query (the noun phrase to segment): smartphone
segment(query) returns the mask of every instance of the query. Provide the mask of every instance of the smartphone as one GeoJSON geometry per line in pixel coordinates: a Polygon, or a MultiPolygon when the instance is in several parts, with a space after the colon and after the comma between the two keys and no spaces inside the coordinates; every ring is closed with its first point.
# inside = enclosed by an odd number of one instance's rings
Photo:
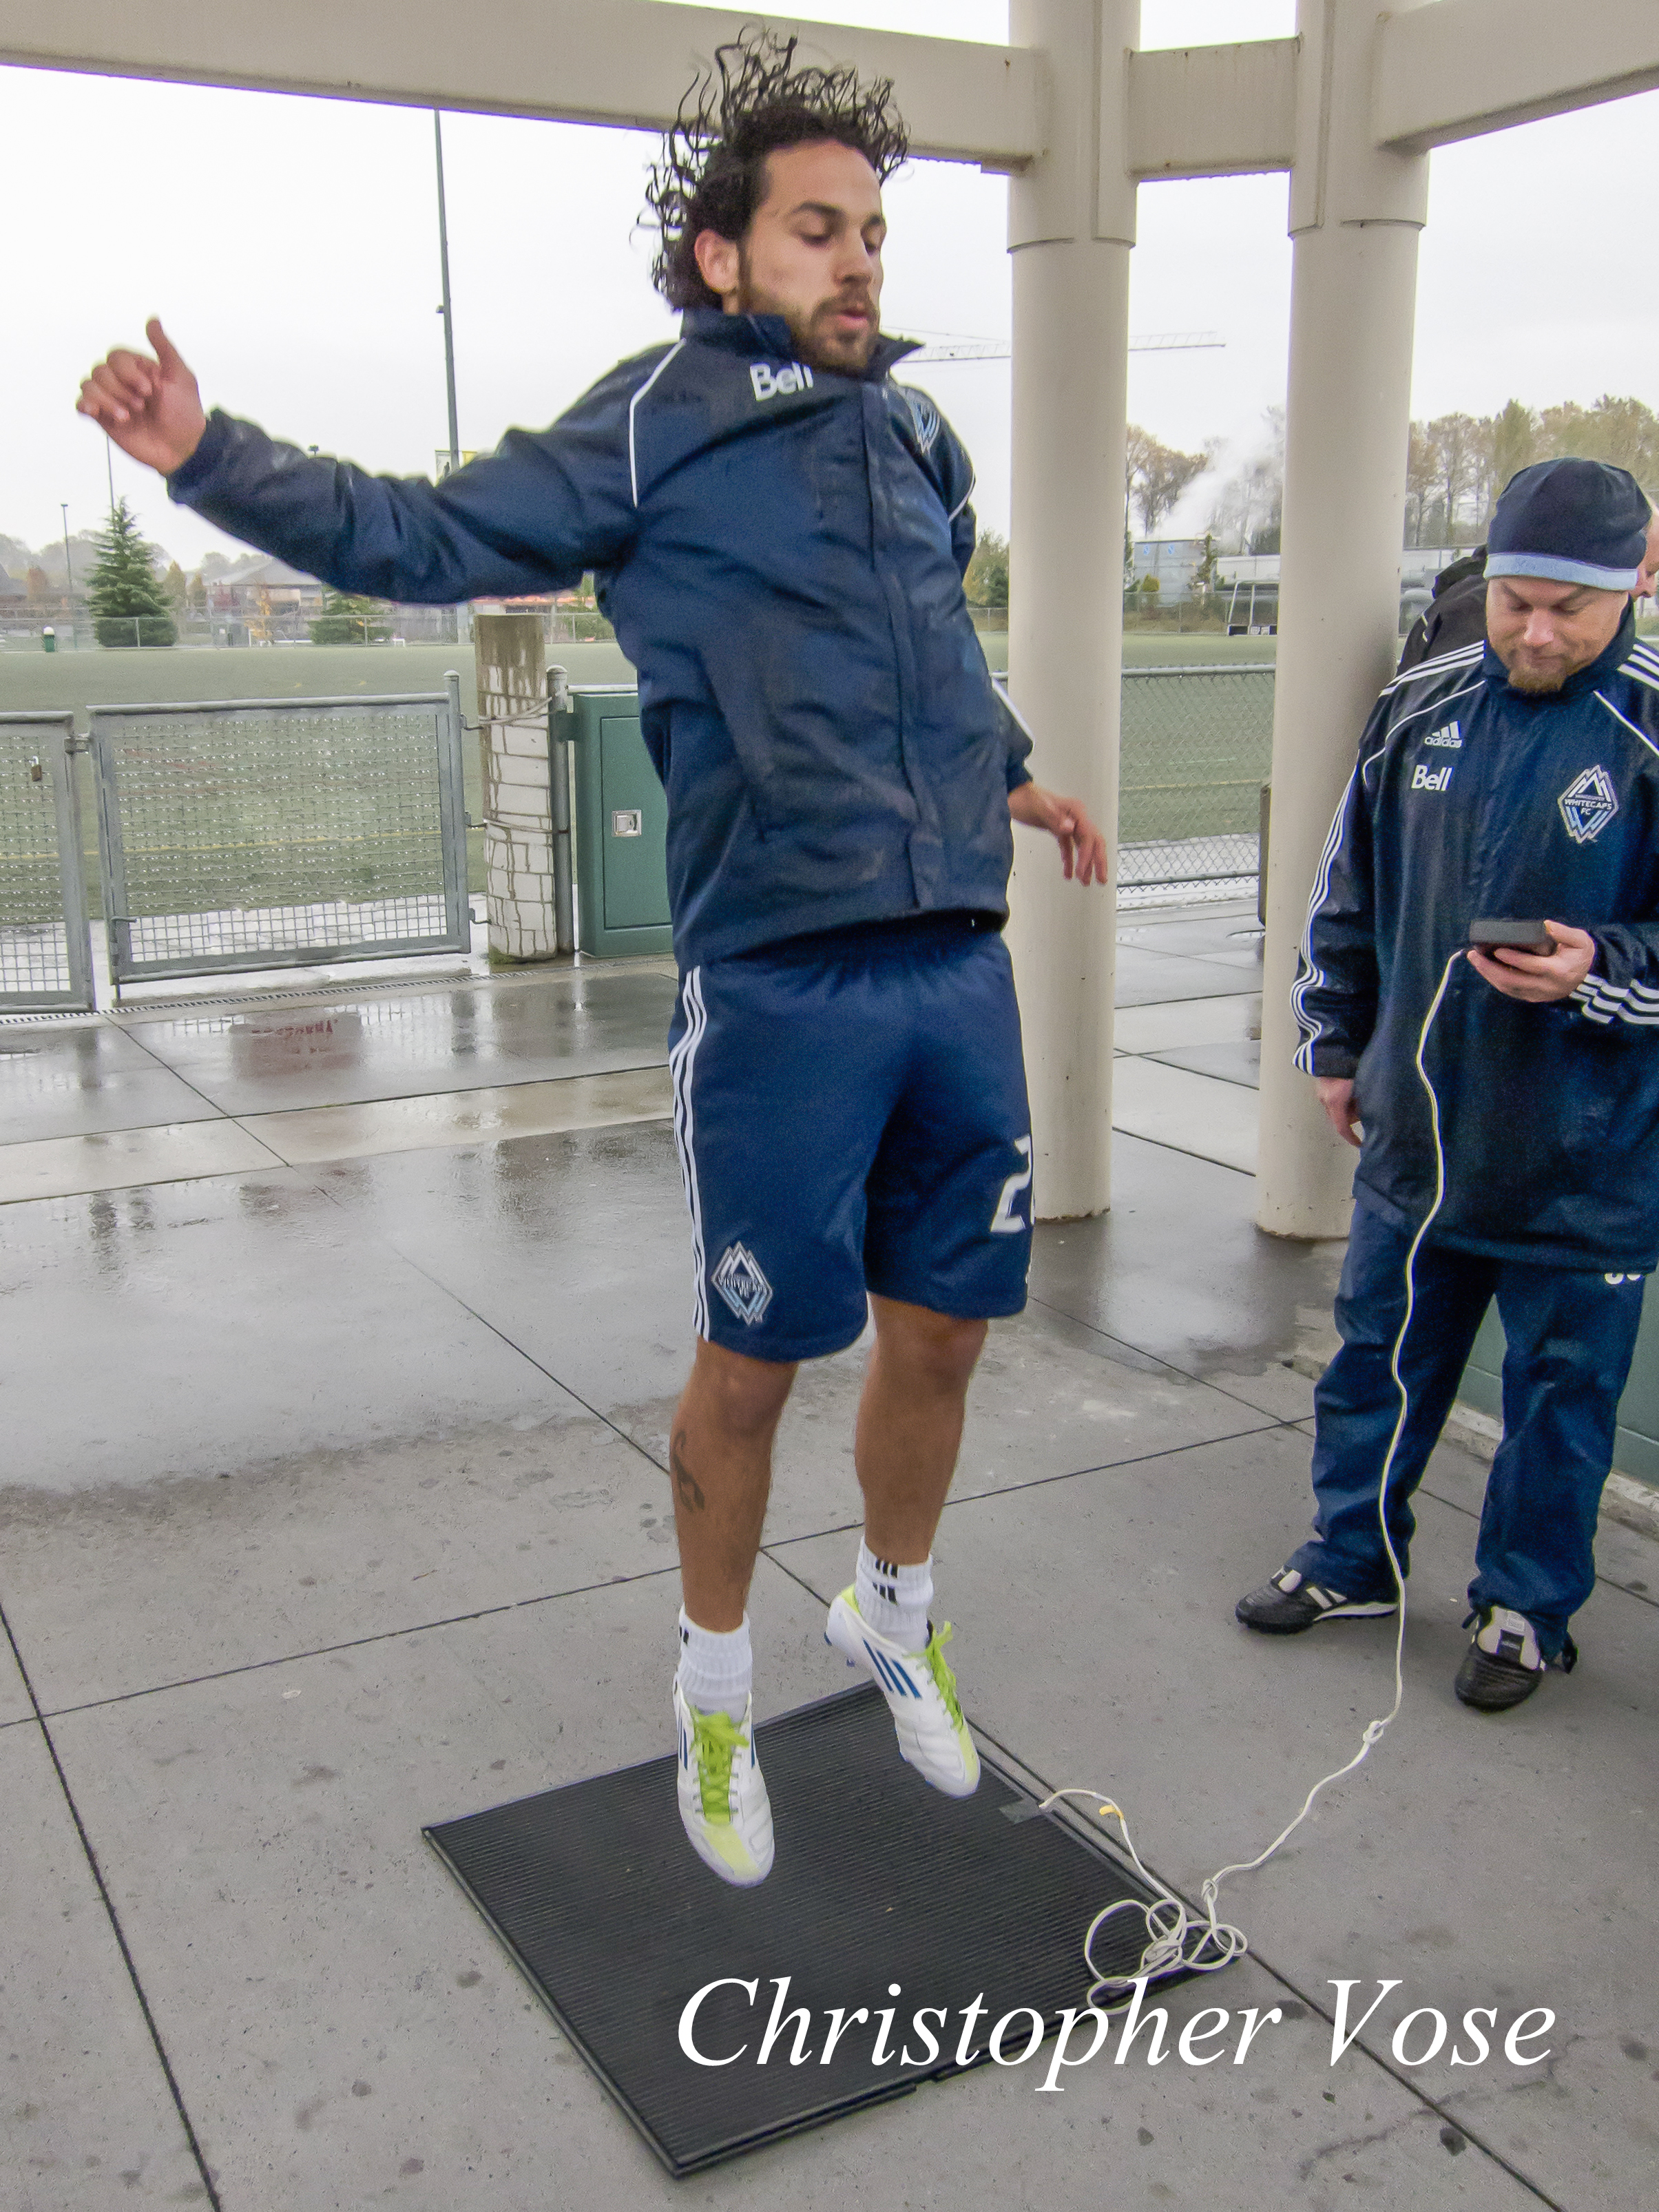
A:
{"type": "Polygon", "coordinates": [[[1546,957],[1559,948],[1543,921],[1516,919],[1486,919],[1472,921],[1468,930],[1468,943],[1473,947],[1489,951],[1500,948],[1546,957]]]}

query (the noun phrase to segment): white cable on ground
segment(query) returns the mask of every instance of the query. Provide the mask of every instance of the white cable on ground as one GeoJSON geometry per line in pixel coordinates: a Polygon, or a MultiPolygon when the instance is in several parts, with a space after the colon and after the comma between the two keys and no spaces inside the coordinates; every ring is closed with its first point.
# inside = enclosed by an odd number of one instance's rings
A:
{"type": "Polygon", "coordinates": [[[1248,1951],[1248,1939],[1239,1928],[1218,1917],[1220,1884],[1232,1875],[1257,1870],[1273,1856],[1308,1816],[1322,1792],[1360,1766],[1400,1712],[1403,1700],[1403,1647],[1407,1608],[1404,1577],[1387,1522],[1389,1485],[1411,1408],[1400,1362],[1416,1305],[1415,1267],[1419,1251],[1444,1200],[1445,1170],[1437,1098],[1423,1062],[1429,1036],[1462,948],[1449,957],[1419,1033],[1414,1064],[1429,1100],[1437,1177],[1434,1200],[1411,1244],[1406,1261],[1406,1310],[1390,1355],[1390,1372],[1400,1395],[1400,1409],[1382,1468],[1377,1516],[1398,1601],[1394,1656],[1394,1699],[1389,1712],[1367,1723],[1353,1757],[1313,1784],[1296,1814],[1271,1843],[1251,1860],[1224,1865],[1200,1885],[1203,1913],[1198,1915],[1144,1866],[1133,1844],[1123,1812],[1114,1801],[1090,1790],[1071,1787],[1054,1791],[1032,1810],[1042,1812],[1062,1799],[1082,1798],[1094,1802],[1099,1818],[1117,1820],[1129,1857],[1156,1897],[1144,1906],[1133,1899],[1121,1899],[1094,1917],[1085,1936],[1082,1955],[1092,1978],[1086,2002],[1092,2005],[1103,1992],[1116,1991],[1106,2011],[1120,2010],[1129,2002],[1135,1987],[1175,1973],[1216,1972],[1248,1951]],[[1099,1929],[1125,1910],[1142,1911],[1148,1937],[1133,1974],[1103,1974],[1092,1958],[1092,1946],[1099,1929]]]}

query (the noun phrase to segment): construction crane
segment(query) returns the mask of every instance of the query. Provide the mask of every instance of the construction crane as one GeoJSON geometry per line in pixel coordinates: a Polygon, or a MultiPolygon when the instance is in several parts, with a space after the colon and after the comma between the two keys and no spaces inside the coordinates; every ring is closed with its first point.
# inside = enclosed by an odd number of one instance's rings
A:
{"type": "MultiPolygon", "coordinates": [[[[1011,357],[1011,342],[1006,339],[985,339],[922,332],[926,343],[907,357],[905,365],[969,361],[1006,360],[1011,357]]],[[[1224,348],[1227,341],[1213,331],[1151,334],[1129,337],[1128,350],[1133,354],[1224,348]]]]}

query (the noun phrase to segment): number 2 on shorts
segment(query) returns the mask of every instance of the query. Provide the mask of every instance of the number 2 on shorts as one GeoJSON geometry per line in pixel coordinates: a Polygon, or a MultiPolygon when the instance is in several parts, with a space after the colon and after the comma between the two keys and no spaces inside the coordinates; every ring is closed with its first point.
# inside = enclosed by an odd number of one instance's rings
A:
{"type": "Polygon", "coordinates": [[[1018,1194],[1029,1188],[1032,1182],[1031,1139],[1029,1134],[1015,1140],[1015,1148],[1025,1160],[1024,1170],[1012,1175],[1005,1181],[990,1225],[990,1233],[1019,1234],[1024,1232],[1030,1225],[1014,1207],[1018,1194]]]}

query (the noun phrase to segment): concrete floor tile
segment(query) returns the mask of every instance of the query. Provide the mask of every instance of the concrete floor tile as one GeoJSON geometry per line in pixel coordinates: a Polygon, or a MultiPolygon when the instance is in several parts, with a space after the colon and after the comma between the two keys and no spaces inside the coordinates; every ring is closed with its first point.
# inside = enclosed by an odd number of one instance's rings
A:
{"type": "Polygon", "coordinates": [[[385,1240],[550,1370],[586,1403],[604,1410],[678,1395],[689,1370],[693,1345],[690,1236],[672,1130],[663,1123],[640,1123],[489,1145],[391,1155],[319,1168],[315,1177],[356,1233],[385,1240]]]}
{"type": "Polygon", "coordinates": [[[1301,1422],[1311,1413],[1314,1385],[1310,1379],[1281,1361],[1270,1361],[1258,1371],[1212,1367],[1204,1376],[1211,1385],[1284,1422],[1301,1422]]]}
{"type": "Polygon", "coordinates": [[[637,1070],[438,1093],[359,1103],[330,1105],[242,1117],[240,1125],[286,1163],[300,1164],[455,1144],[468,1144],[670,1117],[672,1111],[672,1087],[666,1066],[655,1065],[637,1070]]]}
{"type": "Polygon", "coordinates": [[[1258,1110],[1256,1097],[1243,1085],[1143,1059],[1129,1058],[1114,1061],[1112,1114],[1115,1128],[1253,1175],[1256,1159],[1258,1110]]]}
{"type": "Polygon", "coordinates": [[[1149,950],[1206,959],[1223,959],[1236,964],[1261,963],[1264,933],[1252,908],[1227,902],[1224,907],[1205,913],[1190,910],[1167,915],[1141,915],[1121,921],[1117,933],[1120,943],[1135,945],[1149,950]]]}
{"type": "MultiPolygon", "coordinates": [[[[1357,2182],[1378,2203],[1507,2212],[1525,2196],[1480,2153],[1449,2159],[1434,2115],[1367,2059],[1328,2074],[1324,2022],[1304,2015],[1263,2035],[1243,2069],[1102,2064],[1073,2075],[1063,2098],[1038,2098],[1034,2075],[988,2069],[776,2147],[687,2185],[669,2180],[527,1990],[418,1833],[420,1826],[665,1750],[672,1601],[659,1587],[636,1584],[72,1717],[60,1729],[94,1840],[123,1889],[133,1952],[226,2203],[308,2212],[381,2201],[544,2212],[553,2173],[559,2202],[592,2212],[697,2201],[766,2212],[781,2202],[817,2212],[864,2200],[989,2209],[1108,2185],[1112,2204],[1226,2203],[1230,2212],[1332,2212],[1357,2182]]],[[[818,1607],[788,1576],[763,1562],[750,1606],[766,1707],[786,1708],[839,1685],[826,1674],[818,1607]]],[[[1287,2002],[1282,1987],[1251,1964],[1172,2002],[1176,2026],[1212,1996],[1233,2007],[1287,2002]]],[[[619,1971],[649,1990],[649,1960],[618,1960],[619,1971]]],[[[787,1806],[778,1808],[780,1848],[787,1848],[787,1806]]],[[[687,1856],[688,1885],[712,1879],[687,1856]]]]}
{"type": "Polygon", "coordinates": [[[0,1145],[0,1205],[215,1177],[280,1164],[269,1148],[228,1120],[204,1120],[94,1134],[46,1139],[0,1145]]]}
{"type": "Polygon", "coordinates": [[[314,1452],[430,1436],[442,1430],[545,1414],[557,1396],[548,1379],[295,1170],[276,1167],[269,1174],[46,1201],[8,1210],[0,1259],[7,1327],[0,1335],[0,1400],[7,1409],[0,1492],[115,1491],[190,1476],[230,1477],[314,1452]]]}
{"type": "Polygon", "coordinates": [[[225,1113],[243,1115],[603,1073],[665,1060],[675,984],[655,963],[556,969],[504,988],[468,982],[342,999],[337,1004],[210,1010],[135,1025],[130,1034],[225,1113]]]}
{"type": "Polygon", "coordinates": [[[1180,1048],[1148,1055],[1158,1063],[1239,1085],[1254,1091],[1260,1088],[1261,1046],[1257,1040],[1225,1040],[1180,1048]]]}
{"type": "MultiPolygon", "coordinates": [[[[1534,2004],[1558,2014],[1548,2068],[1452,2070],[1448,2048],[1410,2078],[1574,2212],[1620,2212],[1648,2194],[1653,2151],[1652,2078],[1659,2024],[1650,1963],[1659,1942],[1659,1911],[1647,1873],[1659,1796],[1650,1746],[1659,1695],[1659,1608],[1603,1586],[1581,1617],[1593,1665],[1549,1680],[1522,1711],[1504,1717],[1468,1714],[1452,1698],[1474,1532],[1468,1520],[1425,1497],[1411,1591],[1403,1713],[1362,1771],[1329,1792],[1299,1836],[1267,1868],[1228,1884],[1222,1902],[1267,1964],[1327,2004],[1334,1978],[1401,1978],[1378,2050],[1410,2006],[1437,2006],[1455,2022],[1470,2006],[1494,2004],[1504,2023],[1534,2004]]],[[[957,1662],[967,1711],[1052,1782],[1109,1790],[1127,1808],[1143,1855],[1189,1893],[1215,1865],[1261,1850],[1296,1809],[1311,1783],[1352,1754],[1364,1720],[1389,1705],[1392,1624],[1342,1623],[1296,1640],[1252,1638],[1232,1620],[1233,1601],[1300,1539],[1307,1522],[1305,1447],[1281,1431],[1011,1496],[951,1505],[936,1544],[939,1607],[957,1622],[957,1662]],[[1030,1665],[1031,1621],[1042,1620],[1047,1639],[1042,1667],[1030,1665]]],[[[840,1563],[823,1540],[782,1548],[780,1558],[825,1592],[840,1563]]]]}
{"type": "Polygon", "coordinates": [[[0,1636],[0,1729],[33,1719],[33,1711],[22,1676],[17,1668],[8,1641],[0,1636]]]}
{"type": "Polygon", "coordinates": [[[1146,950],[1135,945],[1119,943],[1116,956],[1115,1000],[1119,1007],[1133,1007],[1168,1001],[1237,995],[1243,981],[1239,967],[1222,961],[1206,961],[1146,950]]]}
{"type": "Polygon", "coordinates": [[[0,1804],[5,1807],[4,1878],[0,1882],[0,2199],[10,2212],[115,2212],[115,2209],[205,2201],[205,2191],[40,1729],[34,1725],[0,1730],[0,1804]]]}
{"type": "Polygon", "coordinates": [[[3,1492],[7,1533],[0,1592],[43,1704],[51,1711],[416,1628],[428,1623],[675,1566],[672,1511],[666,1475],[611,1429],[549,1387],[543,1410],[488,1425],[446,1428],[349,1450],[313,1451],[234,1470],[228,1480],[202,1474],[62,1494],[3,1492]]]}
{"type": "Polygon", "coordinates": [[[135,1039],[101,1023],[69,1028],[19,1028],[0,1031],[0,1128],[8,1145],[217,1118],[216,1109],[173,1073],[164,1067],[135,1039]]]}
{"type": "Polygon", "coordinates": [[[1260,1033],[1261,1000],[1259,994],[1119,1006],[1115,1014],[1114,1041],[1120,1051],[1133,1054],[1148,1054],[1217,1042],[1243,1042],[1260,1033]]]}

